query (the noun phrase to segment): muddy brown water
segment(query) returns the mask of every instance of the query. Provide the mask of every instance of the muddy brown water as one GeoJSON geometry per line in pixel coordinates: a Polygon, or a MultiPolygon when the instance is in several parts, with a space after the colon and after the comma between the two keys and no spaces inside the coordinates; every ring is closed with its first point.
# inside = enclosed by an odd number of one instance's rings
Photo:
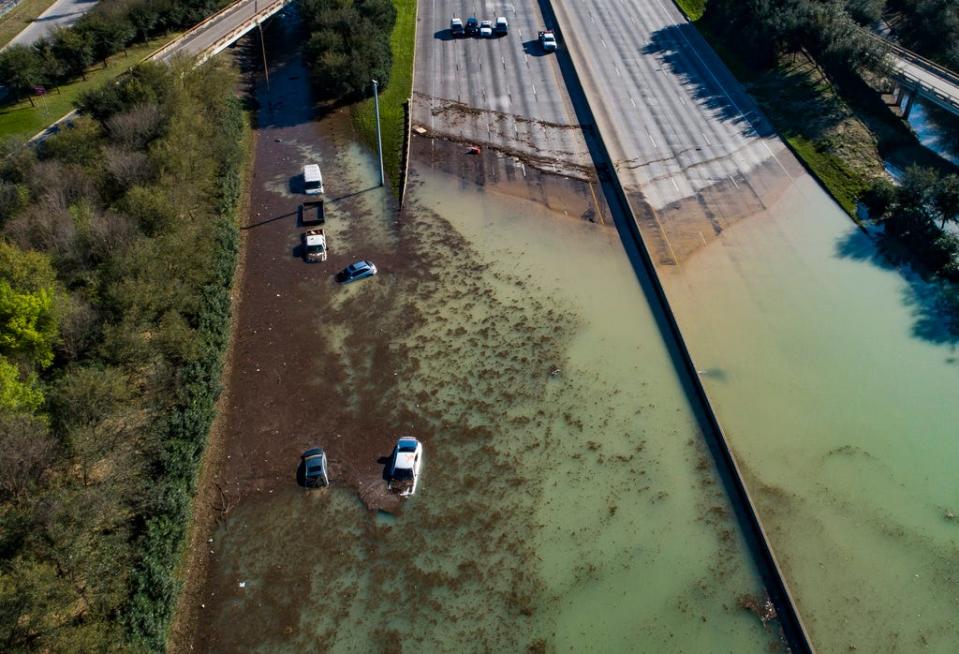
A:
{"type": "Polygon", "coordinates": [[[200,585],[195,652],[404,651],[765,651],[779,647],[778,630],[743,608],[762,592],[662,338],[615,230],[603,223],[604,210],[585,183],[536,175],[497,152],[470,159],[456,146],[417,137],[407,207],[401,215],[377,182],[375,159],[356,140],[345,110],[313,122],[300,59],[274,45],[270,96],[260,87],[260,119],[234,359],[224,431],[224,457],[215,480],[228,496],[230,509],[210,536],[208,577],[200,585]],[[290,183],[307,160],[322,164],[326,183],[330,260],[309,266],[297,258],[296,193],[290,183]],[[401,504],[383,493],[382,462],[400,434],[413,434],[425,443],[425,464],[417,496],[401,504]],[[299,453],[315,444],[328,449],[333,487],[307,492],[295,484],[299,453]],[[334,271],[363,256],[376,262],[380,275],[348,286],[335,285],[334,271]]]}

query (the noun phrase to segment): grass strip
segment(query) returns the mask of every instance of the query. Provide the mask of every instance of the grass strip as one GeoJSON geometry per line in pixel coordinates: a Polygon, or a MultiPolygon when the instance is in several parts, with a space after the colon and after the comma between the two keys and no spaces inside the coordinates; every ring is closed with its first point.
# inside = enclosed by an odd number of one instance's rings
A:
{"type": "Polygon", "coordinates": [[[12,136],[26,138],[30,138],[70,112],[74,108],[73,102],[85,91],[99,87],[106,81],[128,70],[163,44],[177,36],[173,34],[156,38],[146,43],[131,47],[124,53],[118,53],[110,58],[106,67],[98,65],[88,70],[86,80],[78,80],[47,91],[47,95],[33,98],[34,107],[26,97],[18,102],[0,106],[0,138],[12,136]]]}
{"type": "Polygon", "coordinates": [[[706,4],[706,0],[675,0],[676,4],[687,17],[692,21],[696,21],[700,19],[705,12],[706,4]]]}
{"type": "MultiPolygon", "coordinates": [[[[380,109],[384,164],[386,174],[395,193],[399,191],[402,163],[402,150],[406,127],[404,107],[412,92],[413,64],[415,40],[416,0],[392,0],[398,14],[390,40],[392,59],[390,83],[380,94],[380,109]]],[[[372,98],[355,106],[352,112],[354,123],[363,138],[372,148],[376,149],[376,129],[374,103],[372,98]]]]}
{"type": "Polygon", "coordinates": [[[55,0],[22,0],[15,8],[0,18],[0,48],[5,46],[18,34],[52,5],[55,0]]]}

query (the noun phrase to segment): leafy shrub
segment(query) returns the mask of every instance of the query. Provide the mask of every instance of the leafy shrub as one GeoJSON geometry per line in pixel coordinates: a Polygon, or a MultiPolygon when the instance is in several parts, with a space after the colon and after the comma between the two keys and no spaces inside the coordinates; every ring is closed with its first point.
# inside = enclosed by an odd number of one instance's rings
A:
{"type": "Polygon", "coordinates": [[[389,40],[397,15],[391,0],[299,0],[299,6],[308,30],[311,35],[307,47],[307,57],[318,94],[324,99],[354,99],[371,93],[371,80],[376,78],[383,88],[388,85],[392,59],[389,40]]]}

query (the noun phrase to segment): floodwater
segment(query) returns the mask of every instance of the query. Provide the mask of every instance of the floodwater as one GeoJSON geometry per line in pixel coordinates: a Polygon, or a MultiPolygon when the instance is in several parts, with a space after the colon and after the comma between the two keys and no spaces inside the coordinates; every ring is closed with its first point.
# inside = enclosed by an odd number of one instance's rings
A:
{"type": "MultiPolygon", "coordinates": [[[[665,652],[762,652],[779,647],[778,628],[739,606],[744,595],[761,597],[761,587],[650,308],[614,230],[554,214],[531,202],[500,196],[420,166],[411,182],[408,207],[398,224],[373,195],[359,197],[363,212],[328,219],[330,232],[344,219],[351,227],[336,242],[387,264],[376,278],[344,288],[308,288],[324,310],[302,327],[317,335],[309,356],[340,360],[351,373],[338,389],[317,386],[315,397],[337,403],[345,386],[356,407],[341,410],[382,414],[384,434],[410,433],[425,442],[425,463],[418,491],[397,516],[369,513],[353,489],[335,480],[331,490],[305,492],[292,483],[245,496],[216,530],[201,629],[207,633],[207,650],[221,652],[482,652],[665,652]]],[[[363,190],[376,180],[370,156],[359,148],[343,148],[336,161],[323,164],[363,190]]],[[[346,439],[357,437],[343,426],[319,424],[316,432],[346,439]]],[[[333,473],[346,464],[332,460],[333,473]]]]}
{"type": "Polygon", "coordinates": [[[921,98],[916,98],[909,116],[908,122],[916,134],[921,144],[955,165],[959,165],[959,118],[927,102],[921,98]]]}
{"type": "Polygon", "coordinates": [[[959,457],[959,358],[957,333],[948,330],[941,288],[924,282],[907,268],[894,268],[807,175],[803,175],[766,217],[742,221],[675,270],[662,273],[686,339],[752,491],[815,644],[820,652],[959,652],[959,500],[955,468],[959,457]]]}

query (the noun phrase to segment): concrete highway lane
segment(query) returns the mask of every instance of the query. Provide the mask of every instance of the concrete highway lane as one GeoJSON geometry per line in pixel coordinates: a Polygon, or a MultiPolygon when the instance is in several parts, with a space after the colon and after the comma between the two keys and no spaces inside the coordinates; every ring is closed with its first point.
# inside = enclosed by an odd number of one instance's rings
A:
{"type": "Polygon", "coordinates": [[[572,0],[552,0],[566,48],[571,55],[620,178],[658,264],[676,264],[720,234],[728,225],[765,209],[802,170],[753,103],[695,29],[669,0],[598,0],[586,3],[572,0]]]}
{"type": "Polygon", "coordinates": [[[438,136],[452,140],[486,145],[519,156],[525,164],[585,180],[592,177],[591,161],[554,54],[542,52],[538,42],[538,32],[544,28],[543,18],[535,0],[481,2],[471,5],[449,0],[420,0],[418,12],[413,118],[415,124],[438,136]],[[493,20],[502,15],[509,20],[509,35],[497,38],[469,37],[454,39],[449,31],[450,18],[456,16],[465,21],[474,14],[478,20],[493,20]]]}

